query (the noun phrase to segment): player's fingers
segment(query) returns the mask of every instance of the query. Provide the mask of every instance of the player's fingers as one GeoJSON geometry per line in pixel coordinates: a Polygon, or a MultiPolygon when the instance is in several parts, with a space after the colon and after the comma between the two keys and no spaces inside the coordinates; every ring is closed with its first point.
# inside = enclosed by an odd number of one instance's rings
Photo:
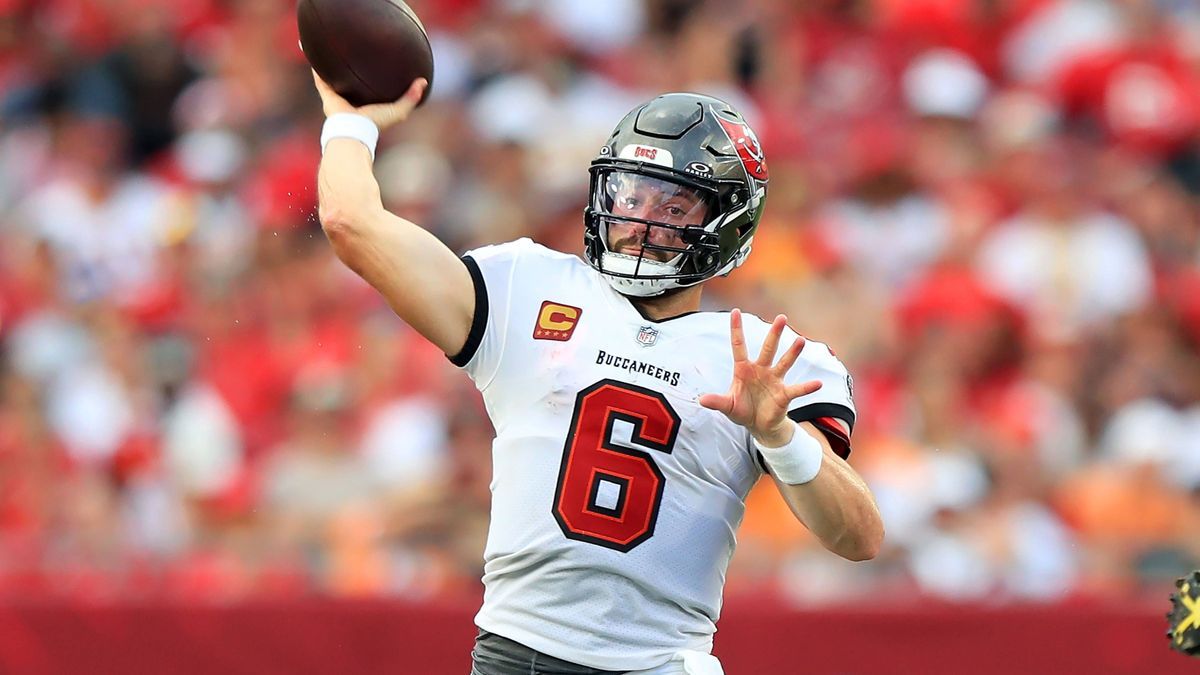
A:
{"type": "Polygon", "coordinates": [[[781,376],[785,375],[796,362],[805,345],[806,341],[803,336],[798,336],[775,365],[774,371],[781,376]]]}
{"type": "Polygon", "coordinates": [[[785,391],[786,396],[790,400],[794,399],[814,393],[822,387],[822,383],[818,380],[812,380],[805,382],[786,386],[785,391]]]}
{"type": "Polygon", "coordinates": [[[735,308],[730,313],[730,326],[731,344],[734,362],[748,361],[748,354],[742,324],[742,316],[740,310],[735,308]]]}
{"type": "Polygon", "coordinates": [[[770,367],[773,361],[780,342],[780,339],[787,320],[785,315],[780,314],[776,317],[767,334],[761,347],[759,356],[756,363],[760,366],[765,367],[770,367]]]}
{"type": "Polygon", "coordinates": [[[732,410],[733,402],[733,398],[727,395],[711,394],[703,394],[696,401],[703,407],[723,413],[727,413],[732,410]]]}

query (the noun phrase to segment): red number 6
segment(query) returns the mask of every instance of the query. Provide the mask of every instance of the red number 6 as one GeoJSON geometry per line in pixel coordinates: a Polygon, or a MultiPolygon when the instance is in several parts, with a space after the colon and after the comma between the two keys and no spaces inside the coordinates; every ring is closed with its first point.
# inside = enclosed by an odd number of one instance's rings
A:
{"type": "Polygon", "coordinates": [[[605,379],[578,393],[569,433],[565,442],[552,513],[566,537],[624,552],[630,551],[653,535],[664,488],[664,476],[648,452],[616,445],[612,438],[614,423],[618,418],[633,425],[632,441],[640,447],[671,454],[680,426],[680,418],[661,393],[633,385],[605,379]]]}

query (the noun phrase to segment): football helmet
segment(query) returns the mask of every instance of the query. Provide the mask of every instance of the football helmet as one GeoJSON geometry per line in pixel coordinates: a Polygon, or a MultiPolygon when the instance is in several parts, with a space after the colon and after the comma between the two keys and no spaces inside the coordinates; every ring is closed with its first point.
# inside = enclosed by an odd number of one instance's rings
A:
{"type": "Polygon", "coordinates": [[[743,117],[728,104],[713,97],[689,93],[669,93],[633,109],[618,125],[591,165],[589,203],[585,210],[585,260],[619,292],[628,296],[649,297],[696,284],[731,271],[746,260],[765,203],[768,171],[761,145],[743,117]],[[622,233],[619,241],[609,241],[614,227],[622,233]]]}

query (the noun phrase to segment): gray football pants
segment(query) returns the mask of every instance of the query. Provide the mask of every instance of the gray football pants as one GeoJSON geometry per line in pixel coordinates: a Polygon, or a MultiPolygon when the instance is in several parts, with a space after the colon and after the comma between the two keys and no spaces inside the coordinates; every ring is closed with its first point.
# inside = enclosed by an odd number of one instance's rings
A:
{"type": "Polygon", "coordinates": [[[557,659],[495,634],[480,629],[472,654],[472,664],[471,675],[621,675],[621,671],[612,671],[600,670],[557,659]]]}

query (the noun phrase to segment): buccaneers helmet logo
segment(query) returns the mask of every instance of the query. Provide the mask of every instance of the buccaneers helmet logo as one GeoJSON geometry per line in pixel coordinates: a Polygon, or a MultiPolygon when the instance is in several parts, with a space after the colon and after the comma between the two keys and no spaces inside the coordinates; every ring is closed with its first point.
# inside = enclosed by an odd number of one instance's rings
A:
{"type": "Polygon", "coordinates": [[[751,129],[746,124],[734,122],[718,117],[719,121],[737,150],[739,156],[748,174],[759,181],[767,181],[769,176],[764,153],[758,140],[751,129]]]}

